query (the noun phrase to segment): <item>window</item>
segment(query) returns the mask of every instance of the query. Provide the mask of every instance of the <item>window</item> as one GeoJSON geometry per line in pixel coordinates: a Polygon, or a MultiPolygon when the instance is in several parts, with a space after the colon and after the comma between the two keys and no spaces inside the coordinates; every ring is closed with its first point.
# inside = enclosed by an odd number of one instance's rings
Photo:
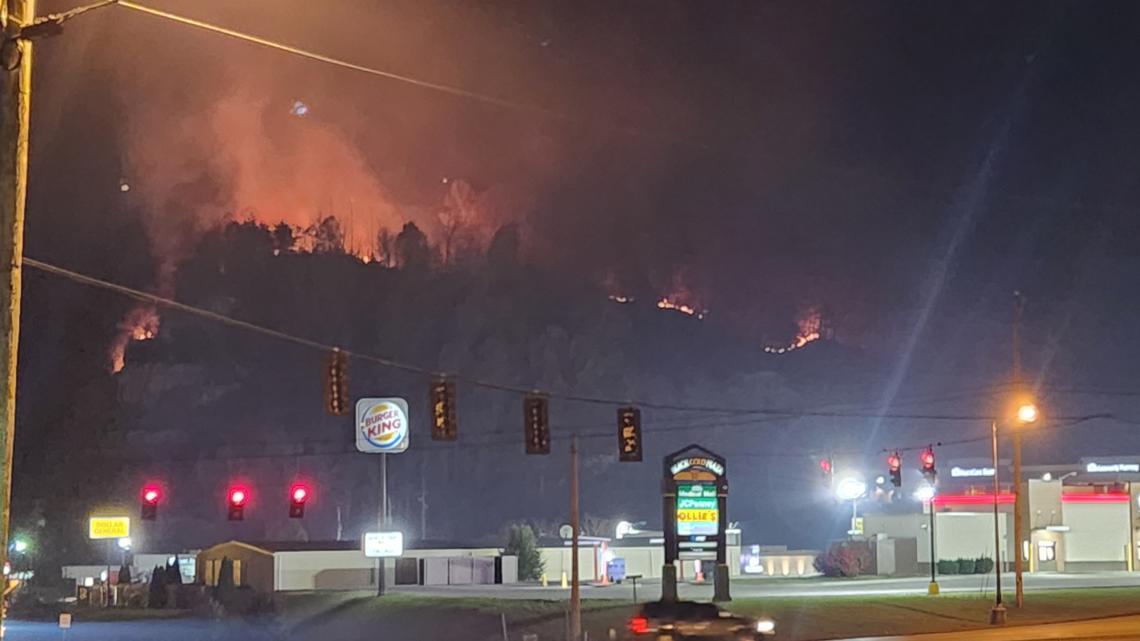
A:
{"type": "Polygon", "coordinates": [[[239,559],[234,559],[233,562],[233,575],[234,585],[240,587],[242,584],[242,561],[239,559]]]}
{"type": "Polygon", "coordinates": [[[1051,541],[1042,541],[1038,543],[1038,560],[1041,562],[1049,562],[1055,560],[1055,542],[1051,541]]]}

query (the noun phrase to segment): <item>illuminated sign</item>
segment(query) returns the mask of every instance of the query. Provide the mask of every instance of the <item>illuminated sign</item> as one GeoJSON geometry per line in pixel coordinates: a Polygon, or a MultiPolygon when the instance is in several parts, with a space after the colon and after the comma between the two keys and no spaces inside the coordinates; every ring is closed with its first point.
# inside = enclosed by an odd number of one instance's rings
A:
{"type": "Polygon", "coordinates": [[[702,467],[711,471],[719,476],[724,476],[724,468],[722,464],[713,459],[705,457],[689,457],[677,461],[671,466],[670,470],[671,474],[675,476],[681,472],[693,467],[702,467]]]}
{"type": "Polygon", "coordinates": [[[682,536],[716,536],[719,531],[719,513],[716,487],[711,485],[693,484],[679,484],[677,488],[676,509],[677,535],[682,536]]]}
{"type": "Polygon", "coordinates": [[[356,403],[356,447],[358,451],[369,453],[399,453],[408,449],[409,435],[408,405],[403,398],[363,398],[356,403]]]}
{"type": "Polygon", "coordinates": [[[89,522],[89,539],[122,539],[130,536],[130,517],[90,517],[89,522]]]}
{"type": "Polygon", "coordinates": [[[1140,473],[1140,463],[1123,463],[1101,464],[1095,462],[1087,463],[1086,471],[1090,473],[1118,473],[1125,472],[1140,473]]]}
{"type": "Polygon", "coordinates": [[[394,532],[365,532],[363,539],[363,550],[365,557],[372,558],[400,557],[403,553],[403,532],[396,531],[394,532]]]}
{"type": "Polygon", "coordinates": [[[963,468],[955,466],[951,468],[951,477],[994,477],[995,469],[990,467],[970,468],[963,468]]]}

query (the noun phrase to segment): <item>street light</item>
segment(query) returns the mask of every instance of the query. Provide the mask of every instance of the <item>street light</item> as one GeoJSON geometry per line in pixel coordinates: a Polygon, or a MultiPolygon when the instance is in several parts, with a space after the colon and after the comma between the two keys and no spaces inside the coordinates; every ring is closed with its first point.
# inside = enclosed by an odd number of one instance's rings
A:
{"type": "Polygon", "coordinates": [[[935,511],[934,498],[936,494],[936,490],[934,485],[928,483],[921,486],[915,491],[914,496],[925,504],[928,510],[929,516],[929,526],[928,524],[930,547],[930,556],[931,580],[928,586],[928,595],[938,595],[940,591],[936,578],[935,535],[934,531],[935,523],[935,511]]]}
{"type": "Polygon", "coordinates": [[[1018,423],[1023,425],[1036,422],[1038,418],[1038,409],[1033,403],[1026,403],[1018,406],[1016,415],[1018,423]]]}
{"type": "Polygon", "coordinates": [[[127,551],[131,549],[132,542],[130,537],[124,537],[117,540],[118,547],[124,551],[127,551]]]}
{"type": "Polygon", "coordinates": [[[852,507],[851,527],[848,533],[853,536],[857,533],[857,500],[866,494],[867,487],[865,482],[861,479],[853,477],[848,477],[841,480],[836,486],[836,497],[842,501],[851,501],[852,507]]]}
{"type": "Polygon", "coordinates": [[[20,554],[25,553],[28,549],[28,544],[25,540],[21,539],[17,539],[12,546],[13,551],[20,554]]]}

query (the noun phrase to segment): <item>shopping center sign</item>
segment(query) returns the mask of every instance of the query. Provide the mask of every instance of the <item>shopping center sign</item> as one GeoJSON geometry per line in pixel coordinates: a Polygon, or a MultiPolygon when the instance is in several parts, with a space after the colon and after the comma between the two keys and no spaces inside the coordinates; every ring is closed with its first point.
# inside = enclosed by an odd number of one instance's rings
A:
{"type": "Polygon", "coordinates": [[[1140,473],[1140,463],[1105,463],[1089,462],[1086,466],[1086,472],[1091,473],[1140,473]]]}
{"type": "Polygon", "coordinates": [[[726,505],[728,487],[724,459],[699,445],[691,445],[664,457],[663,468],[663,515],[665,546],[662,595],[665,600],[677,600],[677,562],[683,559],[700,559],[706,564],[715,560],[716,568],[714,590],[714,600],[729,600],[729,590],[725,532],[727,528],[726,505]]]}

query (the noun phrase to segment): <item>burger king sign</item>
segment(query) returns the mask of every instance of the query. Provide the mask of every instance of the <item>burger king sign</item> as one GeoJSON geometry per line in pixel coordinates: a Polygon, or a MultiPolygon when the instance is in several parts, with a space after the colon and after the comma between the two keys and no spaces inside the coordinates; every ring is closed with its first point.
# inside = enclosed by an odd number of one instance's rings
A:
{"type": "Polygon", "coordinates": [[[408,448],[409,434],[408,407],[406,400],[399,398],[361,398],[356,405],[356,446],[358,451],[369,453],[400,453],[408,448]]]}

